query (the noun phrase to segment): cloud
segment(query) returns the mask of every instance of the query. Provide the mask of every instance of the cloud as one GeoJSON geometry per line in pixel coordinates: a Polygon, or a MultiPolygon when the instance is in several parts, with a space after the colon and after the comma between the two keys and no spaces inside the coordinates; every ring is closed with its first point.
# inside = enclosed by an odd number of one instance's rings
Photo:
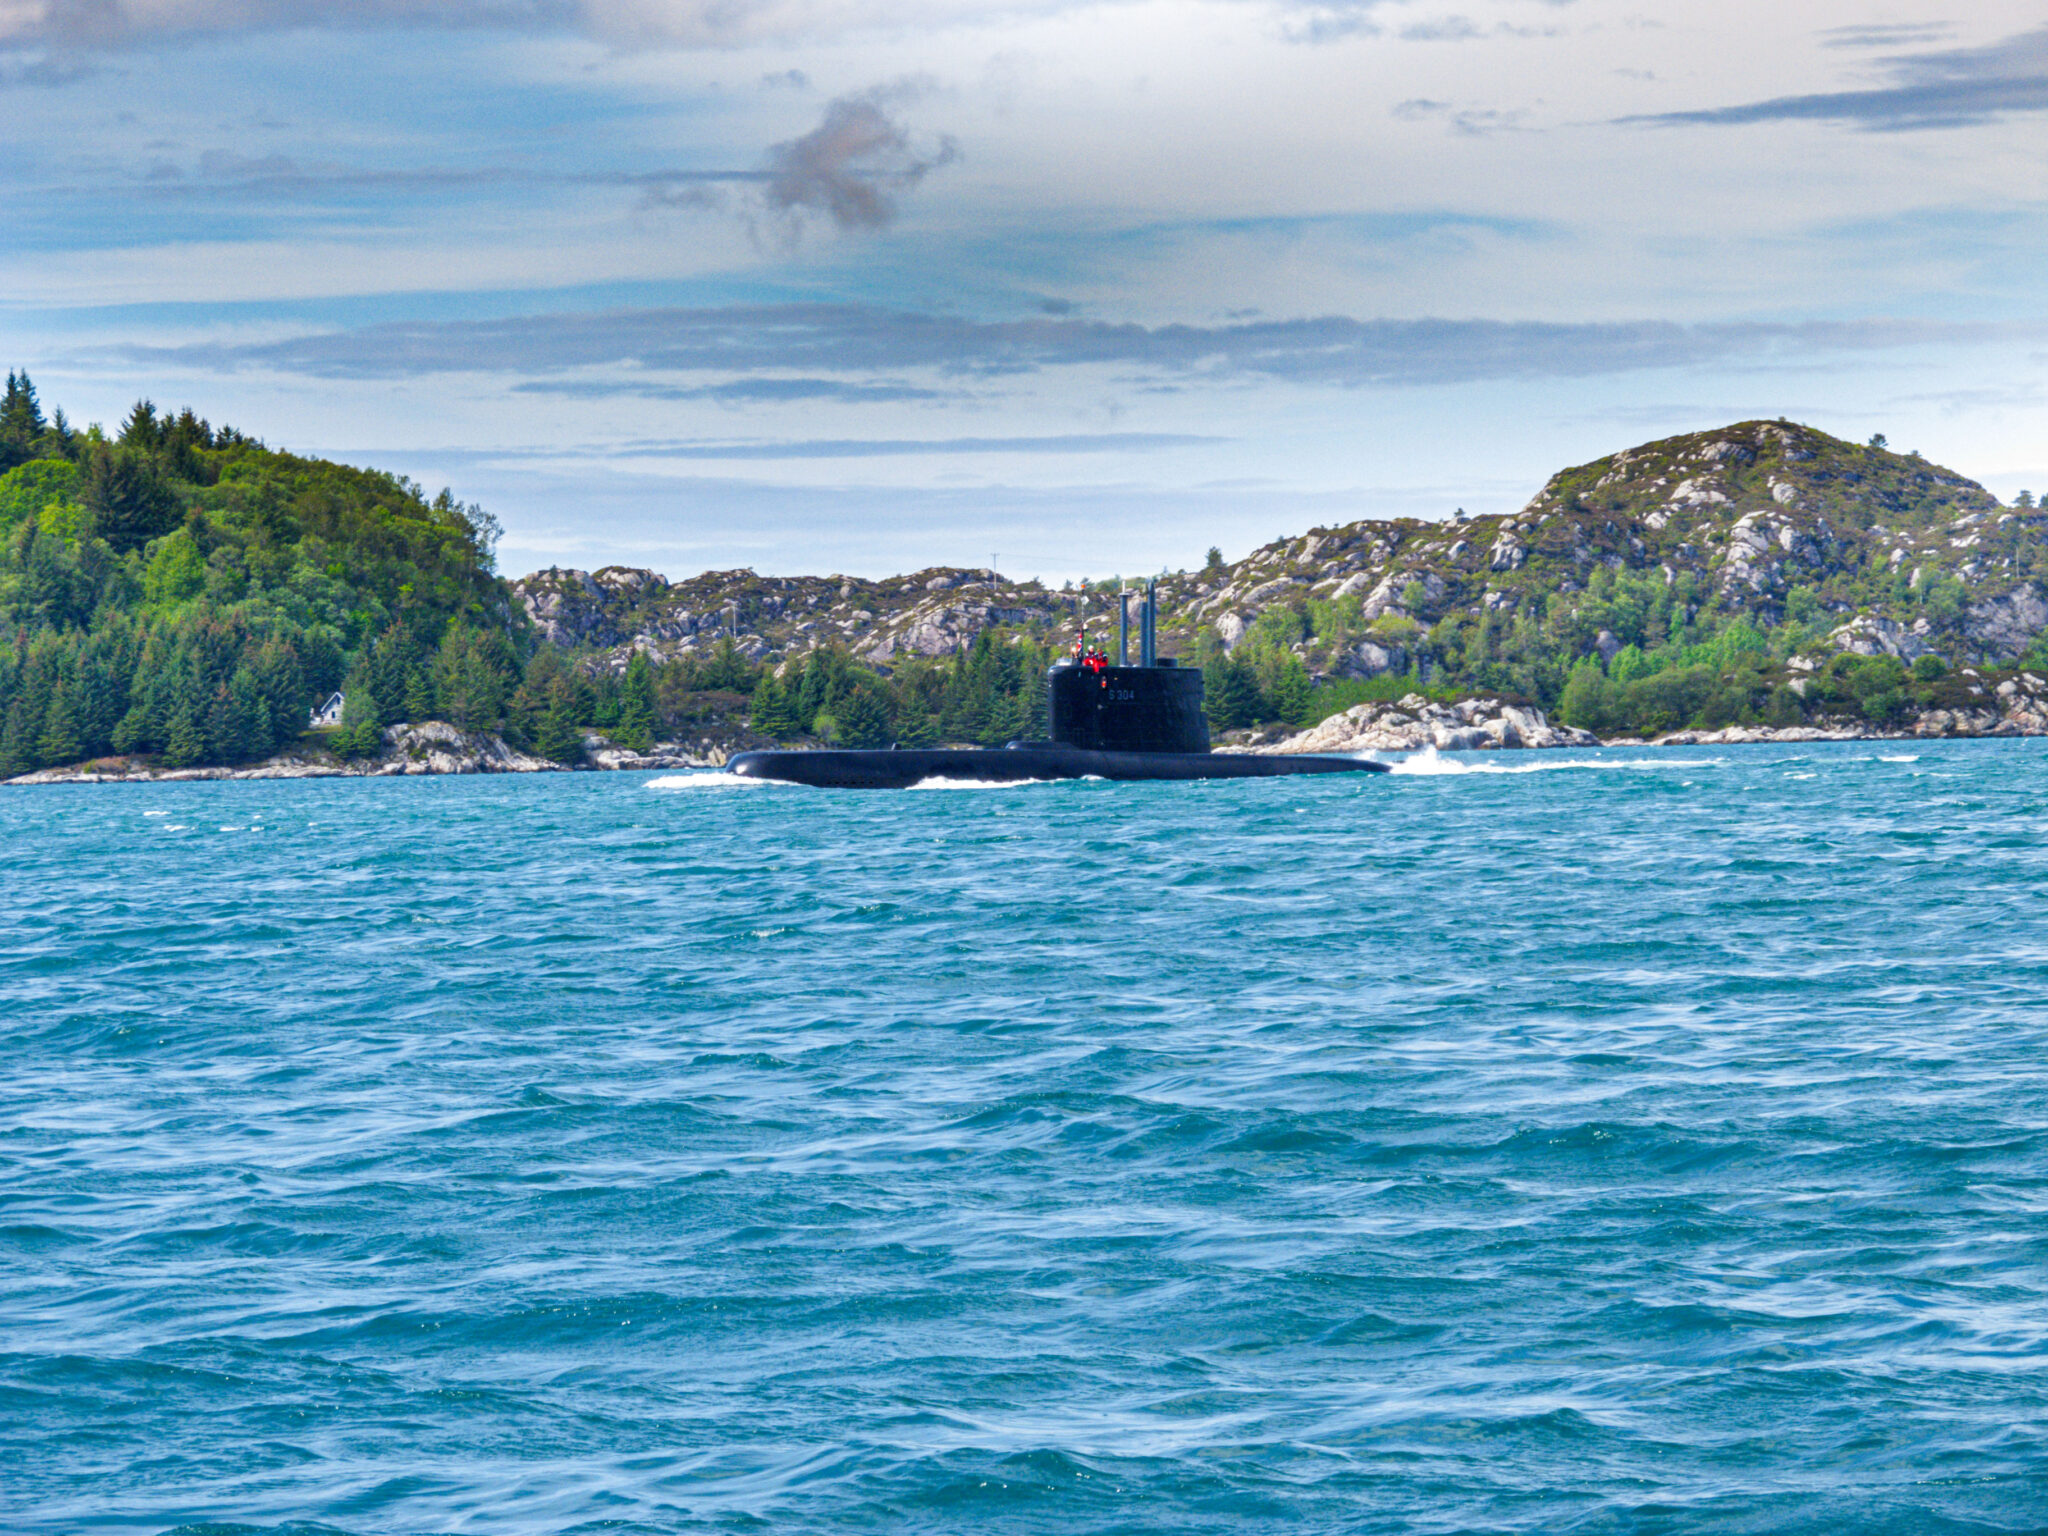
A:
{"type": "Polygon", "coordinates": [[[227,33],[308,29],[422,26],[448,29],[557,27],[572,23],[584,7],[575,0],[0,0],[0,45],[43,45],[74,51],[121,51],[153,42],[227,33]]]}
{"type": "Polygon", "coordinates": [[[1903,24],[1865,24],[1841,26],[1826,29],[1819,35],[1825,48],[1895,48],[1937,42],[1954,35],[1954,27],[1944,23],[1907,23],[1903,24]]]}
{"type": "Polygon", "coordinates": [[[778,214],[795,215],[805,210],[827,214],[840,229],[881,229],[893,221],[897,210],[895,194],[914,186],[933,170],[957,158],[957,144],[943,135],[927,153],[915,150],[906,131],[883,111],[883,101],[905,94],[902,88],[879,88],[862,95],[838,98],[829,104],[818,127],[802,137],[773,146],[769,153],[769,171],[763,193],[767,207],[778,214]]]}
{"type": "Polygon", "coordinates": [[[724,404],[785,403],[802,400],[823,400],[849,404],[894,403],[945,398],[957,393],[899,383],[864,383],[822,378],[764,378],[736,380],[719,384],[686,386],[635,381],[540,381],[517,384],[513,392],[593,399],[626,397],[677,401],[707,399],[724,404]]]}
{"type": "Polygon", "coordinates": [[[1428,98],[1411,98],[1395,104],[1390,114],[1400,120],[1413,121],[1441,120],[1455,133],[1476,137],[1515,129],[1528,117],[1528,112],[1522,109],[1504,110],[1472,108],[1458,109],[1452,103],[1428,98]]]}
{"type": "Polygon", "coordinates": [[[1623,117],[1617,122],[1659,125],[1724,125],[1793,120],[1847,122],[1867,130],[1895,131],[1976,125],[2010,113],[2048,111],[2048,26],[1982,47],[1900,56],[1884,61],[1896,84],[1881,88],[1790,96],[1723,108],[1623,117]]]}
{"type": "Polygon", "coordinates": [[[942,439],[832,439],[731,443],[692,441],[669,443],[626,443],[612,450],[622,456],[731,461],[887,457],[966,454],[1075,454],[1156,451],[1221,443],[1230,439],[1206,435],[1147,433],[1104,433],[1025,437],[966,437],[942,439]]]}
{"type": "MultiPolygon", "coordinates": [[[[68,54],[43,51],[24,51],[13,57],[0,56],[0,90],[15,87],[59,87],[68,85],[98,73],[99,67],[68,54]]],[[[0,18],[5,16],[4,0],[0,0],[0,18]]]]}
{"type": "Polygon", "coordinates": [[[0,0],[0,47],[41,45],[78,52],[122,51],[203,37],[269,31],[414,27],[441,30],[572,31],[618,46],[729,48],[772,42],[812,41],[867,32],[892,32],[1061,10],[1079,0],[732,0],[0,0]]]}
{"type": "Polygon", "coordinates": [[[1304,4],[1291,5],[1281,32],[1289,41],[1316,45],[1332,43],[1355,37],[1371,37],[1379,35],[1382,29],[1369,13],[1379,5],[1379,0],[1309,0],[1304,4]]]}
{"type": "Polygon", "coordinates": [[[320,378],[390,379],[466,372],[521,377],[599,368],[631,369],[634,383],[696,388],[773,372],[864,383],[922,368],[953,378],[994,378],[1085,366],[1114,366],[1151,379],[1227,382],[1259,379],[1351,387],[1576,377],[1719,364],[1763,363],[1900,347],[2010,340],[2014,327],[1886,320],[1688,325],[1654,321],[1572,324],[1452,319],[1374,320],[1339,316],[1212,325],[1145,325],[1051,316],[992,322],[859,305],[790,304],[629,310],[466,321],[400,322],[268,342],[121,349],[129,362],[210,370],[253,369],[320,378]]]}

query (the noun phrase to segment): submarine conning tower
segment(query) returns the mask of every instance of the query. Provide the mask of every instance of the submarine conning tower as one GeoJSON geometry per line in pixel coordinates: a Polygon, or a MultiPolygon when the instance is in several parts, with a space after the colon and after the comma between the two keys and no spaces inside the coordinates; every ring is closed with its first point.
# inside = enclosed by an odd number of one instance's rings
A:
{"type": "Polygon", "coordinates": [[[1128,596],[1120,594],[1118,665],[1095,653],[1055,664],[1048,670],[1048,719],[1050,740],[1054,745],[1113,752],[1207,753],[1209,749],[1202,672],[1156,656],[1157,620],[1156,582],[1148,582],[1140,612],[1140,660],[1137,666],[1128,665],[1128,596]]]}

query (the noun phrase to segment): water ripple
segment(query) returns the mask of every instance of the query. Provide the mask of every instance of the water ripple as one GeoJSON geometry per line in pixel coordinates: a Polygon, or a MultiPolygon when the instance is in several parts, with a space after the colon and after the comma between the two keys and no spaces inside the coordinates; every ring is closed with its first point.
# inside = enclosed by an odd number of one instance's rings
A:
{"type": "Polygon", "coordinates": [[[696,775],[170,785],[0,794],[8,886],[0,948],[0,1525],[24,1532],[1210,1532],[2004,1532],[2048,1530],[2048,916],[2048,753],[2036,742],[1409,758],[1389,777],[857,796],[696,775]]]}

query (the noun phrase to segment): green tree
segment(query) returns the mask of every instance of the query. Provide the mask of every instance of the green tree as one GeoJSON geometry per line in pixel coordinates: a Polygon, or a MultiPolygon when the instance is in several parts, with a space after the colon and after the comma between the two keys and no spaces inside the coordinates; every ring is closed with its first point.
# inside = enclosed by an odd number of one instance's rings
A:
{"type": "Polygon", "coordinates": [[[114,447],[95,442],[86,456],[80,499],[93,516],[94,533],[117,551],[137,549],[175,527],[179,517],[176,497],[148,455],[126,446],[114,447]]]}
{"type": "Polygon", "coordinates": [[[1579,661],[1571,672],[1560,699],[1559,715],[1565,724],[1600,734],[1613,728],[1613,712],[1608,699],[1609,683],[1596,659],[1589,657],[1579,661]]]}
{"type": "Polygon", "coordinates": [[[1204,669],[1206,711],[1212,730],[1229,731],[1254,724],[1266,715],[1265,701],[1260,695],[1255,678],[1249,666],[1239,658],[1221,653],[1204,669]]]}
{"type": "Polygon", "coordinates": [[[4,400],[0,400],[0,471],[5,471],[34,457],[46,427],[34,387],[26,373],[18,374],[10,370],[6,379],[4,400]]]}
{"type": "Polygon", "coordinates": [[[839,706],[837,716],[841,739],[846,746],[853,748],[878,748],[890,745],[893,714],[888,698],[880,688],[863,685],[852,688],[839,706]]]}
{"type": "Polygon", "coordinates": [[[635,751],[645,751],[653,745],[658,704],[652,670],[645,653],[636,651],[629,662],[621,688],[616,737],[621,744],[635,751]]]}
{"type": "Polygon", "coordinates": [[[1308,725],[1313,703],[1313,687],[1306,666],[1300,657],[1288,652],[1281,660],[1273,683],[1268,691],[1268,704],[1272,714],[1280,720],[1298,726],[1308,725]]]}
{"type": "Polygon", "coordinates": [[[206,755],[207,743],[195,709],[188,705],[174,714],[170,722],[165,743],[164,760],[173,768],[189,767],[200,763],[206,755]]]}

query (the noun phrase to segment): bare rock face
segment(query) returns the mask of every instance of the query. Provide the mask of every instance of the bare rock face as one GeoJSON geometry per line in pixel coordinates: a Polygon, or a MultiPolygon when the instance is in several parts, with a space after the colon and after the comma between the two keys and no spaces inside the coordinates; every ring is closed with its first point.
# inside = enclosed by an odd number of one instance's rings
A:
{"type": "Polygon", "coordinates": [[[1347,754],[1371,751],[1462,750],[1599,746],[1599,740],[1589,732],[1550,723],[1540,710],[1506,704],[1496,699],[1471,699],[1441,705],[1412,692],[1394,704],[1361,704],[1278,743],[1252,750],[1272,755],[1347,754]]]}
{"type": "MultiPolygon", "coordinates": [[[[567,648],[620,645],[628,638],[617,622],[616,588],[609,590],[588,572],[558,568],[536,573],[513,583],[513,590],[533,622],[552,644],[567,648]]],[[[620,568],[611,568],[602,574],[611,575],[620,568]]]]}
{"type": "Polygon", "coordinates": [[[1922,633],[1910,630],[1893,619],[1864,615],[1840,626],[1829,635],[1830,643],[1840,650],[1862,656],[1886,655],[1908,662],[1935,649],[1922,638],[1922,633]]]}
{"type": "Polygon", "coordinates": [[[403,724],[384,729],[385,753],[365,770],[381,775],[557,772],[561,765],[518,752],[492,733],[466,732],[444,722],[430,721],[415,725],[403,724]]]}
{"type": "Polygon", "coordinates": [[[1358,643],[1340,665],[1338,670],[1340,675],[1353,677],[1368,678],[1408,669],[1408,652],[1404,646],[1367,640],[1358,643]]]}
{"type": "Polygon", "coordinates": [[[2002,654],[2019,654],[2048,626],[2048,602],[2035,584],[2026,583],[2000,597],[1970,606],[1965,621],[1965,628],[1970,637],[1988,650],[2002,654]]]}

